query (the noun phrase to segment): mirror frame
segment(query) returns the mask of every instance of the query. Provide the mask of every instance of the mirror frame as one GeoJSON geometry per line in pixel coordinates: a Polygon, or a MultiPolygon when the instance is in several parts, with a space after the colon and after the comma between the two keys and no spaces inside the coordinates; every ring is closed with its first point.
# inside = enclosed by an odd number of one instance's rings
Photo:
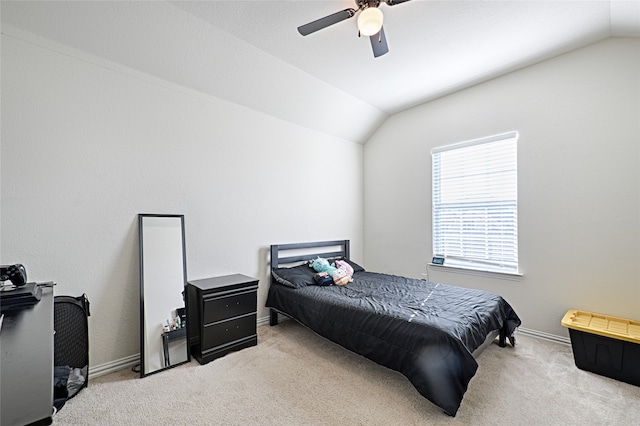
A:
{"type": "Polygon", "coordinates": [[[145,279],[144,272],[145,268],[144,245],[144,218],[180,218],[182,265],[183,272],[182,276],[183,282],[183,292],[182,292],[185,310],[185,314],[188,311],[186,294],[187,288],[186,251],[185,236],[184,215],[172,214],[138,214],[139,244],[140,268],[140,368],[140,378],[190,362],[191,358],[188,327],[186,327],[185,342],[187,355],[187,359],[183,361],[146,372],[145,358],[147,347],[145,340],[146,331],[145,310],[145,279]]]}

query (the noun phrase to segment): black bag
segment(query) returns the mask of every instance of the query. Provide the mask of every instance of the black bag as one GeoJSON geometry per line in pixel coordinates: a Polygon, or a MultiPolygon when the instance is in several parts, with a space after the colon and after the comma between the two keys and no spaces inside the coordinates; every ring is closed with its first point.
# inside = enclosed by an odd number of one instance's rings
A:
{"type": "Polygon", "coordinates": [[[67,400],[73,397],[82,389],[88,386],[89,362],[88,317],[90,315],[89,302],[85,294],[79,297],[65,296],[54,296],[54,405],[59,411],[67,400]]]}

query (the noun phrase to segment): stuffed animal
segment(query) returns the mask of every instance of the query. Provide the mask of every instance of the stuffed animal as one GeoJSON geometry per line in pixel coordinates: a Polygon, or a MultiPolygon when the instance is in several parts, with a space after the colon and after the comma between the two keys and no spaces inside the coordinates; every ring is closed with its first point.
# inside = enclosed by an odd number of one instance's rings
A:
{"type": "Polygon", "coordinates": [[[352,277],[354,273],[354,269],[353,268],[348,262],[341,260],[337,260],[335,263],[336,267],[340,269],[344,269],[346,270],[348,275],[352,277]]]}
{"type": "Polygon", "coordinates": [[[313,268],[317,272],[327,272],[332,277],[333,273],[337,268],[333,265],[329,263],[327,259],[318,257],[310,262],[309,266],[313,268]]]}
{"type": "Polygon", "coordinates": [[[333,276],[335,276],[334,281],[337,285],[345,285],[349,282],[353,282],[352,278],[354,271],[351,265],[343,260],[338,260],[334,263],[337,267],[337,271],[344,271],[344,273],[340,272],[341,273],[334,272],[333,276]]]}
{"type": "Polygon", "coordinates": [[[347,273],[346,269],[338,268],[332,273],[333,282],[337,285],[339,286],[343,286],[352,281],[351,276],[347,273]]]}
{"type": "Polygon", "coordinates": [[[326,272],[319,272],[314,275],[314,280],[318,286],[328,286],[333,284],[333,280],[331,276],[326,272]]]}

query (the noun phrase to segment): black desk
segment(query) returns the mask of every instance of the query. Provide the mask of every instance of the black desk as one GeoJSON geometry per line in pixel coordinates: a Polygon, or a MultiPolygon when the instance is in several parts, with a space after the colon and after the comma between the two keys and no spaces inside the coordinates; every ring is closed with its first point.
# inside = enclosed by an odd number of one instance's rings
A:
{"type": "Polygon", "coordinates": [[[42,424],[51,424],[53,401],[53,349],[54,345],[53,326],[53,289],[43,287],[41,300],[32,307],[15,311],[4,312],[4,317],[0,332],[0,426],[24,425],[33,423],[42,424]]]}

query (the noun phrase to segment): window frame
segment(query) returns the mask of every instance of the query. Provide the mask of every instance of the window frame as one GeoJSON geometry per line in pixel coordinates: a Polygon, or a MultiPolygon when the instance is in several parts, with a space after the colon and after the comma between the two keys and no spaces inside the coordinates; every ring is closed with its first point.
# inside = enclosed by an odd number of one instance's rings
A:
{"type": "Polygon", "coordinates": [[[516,130],[495,135],[438,147],[432,149],[432,251],[434,257],[443,257],[445,263],[428,265],[447,269],[517,276],[521,276],[518,255],[518,200],[517,151],[519,134],[516,130]],[[479,157],[500,152],[505,157],[489,163],[479,157]],[[469,226],[476,231],[478,223],[485,225],[479,233],[475,233],[477,239],[469,238],[469,226]],[[485,220],[477,221],[477,217],[471,217],[473,211],[481,212],[485,220]],[[494,191],[491,185],[505,185],[505,189],[494,191]],[[462,167],[451,166],[453,161],[459,161],[462,167]],[[443,180],[445,191],[444,195],[450,202],[443,202],[443,180]],[[482,166],[470,173],[468,168],[482,166]],[[461,247],[452,248],[452,240],[461,247]],[[497,225],[506,224],[504,230],[497,225]],[[450,163],[443,166],[442,161],[450,163]],[[479,252],[484,248],[484,253],[479,252]]]}

